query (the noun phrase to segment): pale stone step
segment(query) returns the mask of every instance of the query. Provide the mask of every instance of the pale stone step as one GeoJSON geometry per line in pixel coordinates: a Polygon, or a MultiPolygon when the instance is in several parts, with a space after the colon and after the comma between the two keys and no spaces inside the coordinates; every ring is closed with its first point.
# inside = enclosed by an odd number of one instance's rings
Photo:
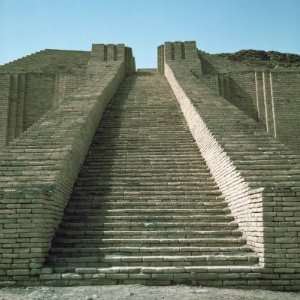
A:
{"type": "Polygon", "coordinates": [[[154,238],[158,237],[165,238],[198,238],[202,237],[215,238],[220,237],[224,238],[229,237],[238,237],[242,236],[241,232],[236,230],[222,230],[214,231],[186,230],[166,230],[162,231],[158,230],[153,231],[149,230],[99,230],[101,231],[83,229],[73,230],[69,230],[61,229],[57,232],[56,237],[63,237],[70,238],[68,237],[85,238],[103,237],[124,238],[154,238]]]}
{"type": "Polygon", "coordinates": [[[150,201],[152,200],[146,201],[108,201],[104,202],[101,198],[98,200],[84,201],[80,202],[78,201],[70,203],[70,207],[74,209],[96,209],[101,208],[106,209],[119,208],[150,208],[148,207],[157,208],[187,208],[185,207],[193,208],[204,209],[202,208],[209,209],[227,209],[227,204],[222,202],[218,203],[211,202],[189,201],[184,202],[178,201],[150,201]]]}
{"type": "Polygon", "coordinates": [[[78,246],[99,245],[118,245],[122,246],[126,245],[130,246],[147,245],[153,245],[170,246],[174,245],[179,246],[199,246],[203,247],[210,246],[226,246],[224,245],[233,246],[240,246],[245,245],[246,241],[244,239],[231,237],[232,238],[180,238],[176,239],[168,238],[162,238],[158,239],[152,238],[140,238],[136,239],[132,238],[100,238],[83,238],[79,239],[75,238],[62,238],[58,237],[56,240],[56,245],[66,245],[78,246]]]}
{"type": "Polygon", "coordinates": [[[123,215],[87,216],[82,217],[81,215],[65,215],[63,220],[72,221],[77,221],[84,220],[85,222],[96,223],[106,221],[118,221],[116,222],[125,221],[142,221],[147,222],[178,221],[176,222],[183,221],[185,222],[190,221],[195,221],[195,220],[211,222],[224,222],[228,221],[229,222],[234,221],[233,217],[229,215],[214,215],[210,216],[206,215],[196,215],[192,214],[182,215],[175,215],[171,214],[169,215],[154,216],[142,215],[123,215]]]}
{"type": "MultiPolygon", "coordinates": [[[[130,78],[123,84],[112,100],[104,114],[74,188],[62,222],[53,241],[47,265],[55,267],[55,273],[50,272],[40,275],[43,280],[61,279],[70,282],[87,280],[95,276],[94,280],[104,280],[103,283],[119,283],[127,280],[132,281],[143,279],[152,280],[164,278],[168,284],[183,278],[192,278],[197,271],[219,278],[212,271],[212,265],[220,272],[230,272],[230,268],[236,266],[250,270],[252,266],[257,264],[257,258],[248,246],[232,216],[223,196],[218,188],[187,127],[168,84],[159,74],[149,76],[143,75],[130,78]]],[[[243,153],[243,144],[241,140],[241,153],[243,153]]],[[[220,127],[220,135],[224,129],[220,127]]]]}
{"type": "Polygon", "coordinates": [[[74,215],[88,216],[90,217],[96,215],[98,216],[103,215],[108,216],[115,215],[120,216],[124,215],[129,216],[134,216],[138,215],[141,216],[145,215],[149,216],[154,215],[155,217],[167,215],[171,215],[174,216],[178,214],[183,214],[181,215],[190,214],[204,214],[211,215],[211,214],[215,217],[220,215],[229,214],[230,210],[227,208],[222,209],[204,208],[144,208],[134,208],[128,209],[130,208],[110,209],[99,209],[91,208],[87,209],[81,208],[79,209],[70,207],[65,210],[65,214],[74,215]]]}
{"type": "Polygon", "coordinates": [[[117,229],[121,228],[125,230],[139,230],[147,228],[148,229],[155,230],[153,229],[160,230],[175,229],[177,228],[189,230],[219,230],[224,229],[230,230],[237,229],[238,225],[233,222],[227,223],[229,222],[167,222],[121,222],[117,221],[113,222],[93,223],[88,223],[80,220],[77,222],[70,222],[64,221],[60,227],[66,229],[71,228],[69,229],[77,228],[75,229],[85,228],[91,230],[117,229]]]}
{"type": "Polygon", "coordinates": [[[209,254],[212,255],[216,254],[220,255],[225,254],[239,254],[252,252],[251,248],[246,246],[238,247],[191,247],[178,247],[175,246],[171,247],[92,247],[76,248],[69,247],[71,248],[62,247],[64,248],[54,247],[51,249],[51,253],[64,255],[75,256],[93,255],[94,254],[103,255],[106,253],[110,254],[125,255],[153,255],[157,254],[162,255],[166,254],[171,255],[171,254],[196,255],[205,255],[209,254]]]}
{"type": "Polygon", "coordinates": [[[200,198],[208,196],[213,196],[217,197],[222,195],[218,190],[208,190],[198,189],[200,190],[195,189],[191,190],[191,189],[185,191],[177,190],[158,190],[144,189],[135,191],[123,189],[118,190],[116,186],[116,189],[112,191],[110,187],[99,189],[90,190],[81,187],[76,189],[76,194],[80,195],[80,194],[84,195],[95,193],[95,194],[108,193],[112,195],[124,197],[126,194],[131,197],[139,197],[140,195],[146,197],[154,197],[158,198],[167,195],[171,198],[177,196],[182,196],[188,199],[193,196],[200,198]]]}
{"type": "Polygon", "coordinates": [[[225,204],[225,202],[222,196],[209,195],[200,193],[194,194],[181,194],[176,193],[176,195],[171,194],[167,193],[162,193],[158,194],[156,193],[144,195],[140,193],[138,193],[138,199],[134,199],[137,195],[126,192],[118,193],[111,194],[104,192],[84,194],[78,194],[75,188],[74,189],[70,203],[76,202],[79,203],[88,203],[91,201],[95,202],[108,203],[130,202],[141,201],[151,202],[152,201],[157,202],[168,203],[168,201],[180,202],[185,203],[185,201],[189,202],[204,203],[216,203],[216,204],[221,202],[225,204]]]}
{"type": "Polygon", "coordinates": [[[196,256],[198,255],[189,256],[181,255],[161,256],[163,255],[155,256],[120,256],[108,255],[103,257],[99,256],[73,257],[52,257],[49,261],[50,263],[74,265],[79,266],[94,265],[121,266],[154,266],[159,267],[164,265],[167,266],[201,266],[212,265],[216,266],[237,265],[249,265],[258,263],[258,258],[254,255],[247,254],[249,255],[204,255],[196,256]]]}

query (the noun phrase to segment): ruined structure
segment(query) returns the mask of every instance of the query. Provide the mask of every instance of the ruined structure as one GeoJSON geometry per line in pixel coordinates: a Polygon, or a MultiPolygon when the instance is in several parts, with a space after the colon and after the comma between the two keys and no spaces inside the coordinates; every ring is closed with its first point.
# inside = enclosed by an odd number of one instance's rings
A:
{"type": "Polygon", "coordinates": [[[158,70],[144,69],[136,71],[131,49],[123,45],[94,44],[90,52],[78,51],[45,50],[0,67],[0,213],[0,285],[42,285],[116,284],[121,283],[162,284],[182,283],[214,286],[262,288],[288,290],[300,290],[300,181],[299,156],[300,74],[297,70],[273,70],[261,68],[255,69],[198,51],[195,42],[168,42],[158,47],[158,70]]]}

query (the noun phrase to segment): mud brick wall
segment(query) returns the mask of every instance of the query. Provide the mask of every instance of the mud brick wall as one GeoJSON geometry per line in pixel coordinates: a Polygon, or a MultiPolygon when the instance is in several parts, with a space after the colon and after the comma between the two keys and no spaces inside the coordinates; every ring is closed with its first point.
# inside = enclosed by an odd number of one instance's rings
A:
{"type": "Polygon", "coordinates": [[[280,140],[294,148],[298,151],[300,150],[300,73],[294,72],[273,72],[272,75],[273,83],[274,111],[273,122],[276,127],[276,132],[277,136],[280,140]]]}
{"type": "Polygon", "coordinates": [[[254,72],[233,72],[226,74],[218,74],[218,82],[220,95],[235,105],[251,117],[257,120],[256,96],[255,81],[255,76],[254,72]]]}
{"type": "Polygon", "coordinates": [[[251,71],[236,72],[224,73],[212,74],[208,74],[201,76],[192,71],[192,73],[207,85],[211,89],[246,113],[247,115],[256,120],[258,120],[258,116],[256,98],[256,90],[255,73],[251,71]]]}
{"type": "Polygon", "coordinates": [[[0,74],[0,148],[6,145],[7,141],[7,132],[8,122],[9,104],[10,84],[10,76],[7,74],[0,74]]]}
{"type": "Polygon", "coordinates": [[[1,130],[2,146],[5,146],[9,142],[18,137],[22,132],[28,128],[53,106],[54,96],[55,78],[55,74],[35,73],[9,73],[0,75],[3,78],[8,78],[6,88],[1,91],[6,96],[0,100],[3,107],[1,111],[2,117],[1,130]]]}
{"type": "MultiPolygon", "coordinates": [[[[275,285],[283,289],[299,289],[300,266],[299,261],[300,237],[300,155],[283,144],[274,139],[255,121],[222,97],[217,96],[204,84],[186,69],[187,65],[180,62],[166,59],[165,67],[165,74],[177,98],[192,133],[216,181],[228,202],[229,206],[249,244],[259,256],[262,268],[256,280],[257,284],[267,287],[271,285],[275,285]]],[[[200,63],[195,59],[194,64],[200,63]]],[[[170,44],[164,44],[165,48],[170,44]]]]}
{"type": "Polygon", "coordinates": [[[162,74],[164,74],[164,46],[162,45],[157,48],[157,59],[158,71],[162,74]]]}
{"type": "Polygon", "coordinates": [[[48,73],[65,73],[74,71],[85,70],[90,56],[90,52],[88,51],[57,50],[54,49],[46,49],[29,55],[8,63],[4,65],[0,66],[0,72],[17,73],[26,73],[35,72],[39,73],[43,72],[48,73]]]}
{"type": "Polygon", "coordinates": [[[1,141],[0,146],[4,146],[18,136],[27,129],[50,109],[56,106],[61,102],[77,87],[80,81],[84,76],[88,60],[90,56],[90,52],[86,51],[76,51],[56,50],[46,49],[16,60],[4,65],[0,66],[0,76],[4,78],[7,74],[9,78],[9,88],[2,89],[2,94],[7,96],[0,100],[0,105],[2,105],[1,115],[1,128],[0,137],[1,141]]]}
{"type": "Polygon", "coordinates": [[[19,137],[21,133],[37,121],[49,110],[56,107],[77,89],[85,77],[85,72],[78,72],[74,74],[64,73],[42,73],[32,72],[30,73],[2,73],[0,76],[3,83],[3,87],[1,93],[0,105],[2,105],[1,114],[1,130],[0,135],[1,141],[1,145],[4,146],[15,138],[19,137]]]}
{"type": "Polygon", "coordinates": [[[4,146],[10,141],[15,138],[19,136],[24,129],[23,123],[25,94],[26,94],[26,74],[6,74],[4,73],[0,75],[1,78],[5,78],[6,83],[1,91],[2,96],[0,100],[0,105],[2,106],[1,115],[1,128],[0,137],[2,141],[1,145],[4,146]]]}
{"type": "Polygon", "coordinates": [[[217,75],[207,75],[200,77],[195,73],[193,72],[194,75],[200,79],[213,91],[215,91],[217,95],[220,95],[219,84],[219,76],[217,75]]]}
{"type": "Polygon", "coordinates": [[[266,131],[276,138],[298,151],[300,148],[300,140],[299,136],[300,130],[300,124],[299,120],[300,106],[299,86],[300,82],[300,73],[296,72],[255,72],[256,80],[256,92],[257,110],[259,119],[266,129],[266,131]]]}
{"type": "Polygon", "coordinates": [[[103,59],[103,45],[93,45],[93,54],[90,61],[86,79],[75,93],[71,95],[55,109],[47,112],[42,118],[23,133],[22,138],[14,140],[11,144],[0,153],[0,213],[5,214],[5,218],[0,217],[0,229],[1,235],[0,246],[1,282],[6,285],[29,280],[31,276],[40,272],[48,252],[52,238],[60,222],[71,191],[102,115],[104,109],[126,74],[125,46],[117,45],[117,58],[109,58],[103,59]]]}
{"type": "Polygon", "coordinates": [[[256,89],[256,105],[258,117],[261,123],[269,134],[276,138],[277,137],[274,115],[275,117],[274,105],[273,88],[273,84],[272,73],[268,72],[255,72],[256,82],[255,91],[256,89]]]}
{"type": "Polygon", "coordinates": [[[54,100],[55,82],[55,74],[39,73],[30,73],[26,75],[26,95],[24,117],[24,129],[28,128],[34,123],[46,112],[53,106],[55,99],[54,100]]]}
{"type": "Polygon", "coordinates": [[[252,71],[234,72],[214,74],[208,74],[201,76],[192,70],[192,73],[208,86],[211,89],[240,109],[253,119],[259,121],[268,133],[296,150],[300,150],[300,142],[299,133],[300,123],[299,119],[300,105],[299,87],[300,81],[300,73],[291,71],[283,72],[267,72],[263,71],[257,72],[252,71]]]}
{"type": "Polygon", "coordinates": [[[241,63],[242,62],[233,61],[227,58],[220,55],[209,54],[202,51],[198,50],[198,57],[202,66],[203,72],[203,74],[216,74],[214,75],[221,73],[221,74],[226,73],[243,72],[253,70],[245,64],[241,63]]]}
{"type": "Polygon", "coordinates": [[[55,82],[54,101],[54,105],[55,107],[59,105],[62,101],[67,98],[78,89],[79,89],[80,85],[85,79],[86,75],[84,71],[80,73],[60,73],[56,74],[55,82]]]}

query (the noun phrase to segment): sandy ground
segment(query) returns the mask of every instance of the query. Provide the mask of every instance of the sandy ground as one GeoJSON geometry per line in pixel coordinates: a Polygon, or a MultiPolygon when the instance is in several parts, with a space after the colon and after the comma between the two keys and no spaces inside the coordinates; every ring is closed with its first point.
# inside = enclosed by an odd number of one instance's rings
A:
{"type": "Polygon", "coordinates": [[[68,300],[172,300],[232,300],[289,300],[300,299],[300,293],[288,293],[259,290],[218,289],[214,288],[180,286],[158,287],[153,287],[133,285],[120,285],[116,286],[96,286],[74,287],[67,287],[63,288],[59,287],[15,288],[4,288],[0,290],[0,300],[68,300]]]}

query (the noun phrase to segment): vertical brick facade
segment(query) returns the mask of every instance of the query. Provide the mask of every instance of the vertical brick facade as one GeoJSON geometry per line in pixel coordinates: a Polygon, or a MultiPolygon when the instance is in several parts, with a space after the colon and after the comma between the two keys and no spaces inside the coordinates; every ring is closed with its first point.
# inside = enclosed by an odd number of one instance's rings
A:
{"type": "MultiPolygon", "coordinates": [[[[63,212],[82,163],[89,148],[90,143],[105,108],[127,71],[125,67],[127,63],[124,58],[113,62],[109,61],[103,61],[98,54],[93,53],[89,67],[87,76],[76,93],[72,94],[55,109],[49,111],[36,122],[23,134],[22,139],[17,139],[0,153],[0,212],[6,216],[0,220],[1,237],[0,242],[1,279],[2,285],[13,284],[20,282],[28,282],[31,277],[38,273],[44,262],[54,233],[63,216],[63,212]]],[[[8,78],[4,77],[3,84],[7,84],[8,78]]],[[[5,93],[0,100],[5,99],[5,93]]],[[[35,80],[34,75],[30,80],[35,80]]]]}
{"type": "Polygon", "coordinates": [[[4,146],[7,144],[8,124],[9,102],[10,90],[10,76],[7,74],[0,74],[0,147],[4,146]]]}
{"type": "MultiPolygon", "coordinates": [[[[29,284],[60,284],[56,279],[65,280],[66,284],[77,284],[81,279],[111,283],[155,282],[166,283],[179,283],[194,282],[222,286],[259,287],[286,290],[300,290],[300,154],[285,144],[292,145],[296,150],[299,145],[296,138],[299,126],[300,101],[299,74],[294,72],[245,71],[204,75],[213,66],[199,58],[196,43],[191,41],[181,42],[167,42],[158,48],[158,70],[167,80],[152,70],[140,70],[138,78],[133,76],[116,97],[122,107],[129,110],[130,121],[120,114],[118,105],[109,109],[114,122],[107,117],[94,145],[98,149],[100,142],[109,136],[102,130],[107,124],[116,137],[123,136],[123,146],[134,148],[135,133],[148,142],[140,144],[144,156],[137,155],[141,164],[148,160],[145,153],[154,158],[152,165],[157,164],[157,157],[161,157],[161,148],[154,147],[152,152],[146,152],[154,140],[163,148],[156,132],[164,123],[166,130],[159,137],[167,143],[170,134],[176,132],[182,139],[173,138],[180,151],[171,154],[181,160],[184,151],[189,152],[181,162],[186,168],[185,173],[180,173],[180,179],[190,190],[180,189],[179,181],[165,180],[163,193],[150,178],[149,172],[143,173],[147,202],[151,196],[157,204],[157,192],[164,200],[172,198],[167,191],[175,191],[176,200],[184,198],[185,203],[171,199],[177,208],[156,208],[152,212],[170,220],[175,211],[175,218],[188,220],[184,226],[199,226],[191,218],[199,218],[206,227],[204,220],[215,217],[215,225],[231,227],[230,238],[216,239],[216,251],[226,251],[224,245],[233,245],[231,251],[244,251],[236,261],[227,253],[217,258],[222,265],[214,265],[216,256],[195,254],[142,258],[138,256],[108,258],[108,262],[120,262],[121,268],[78,268],[72,273],[58,274],[44,267],[51,243],[63,218],[73,187],[88,152],[95,158],[90,146],[106,106],[126,76],[135,72],[135,64],[131,49],[122,44],[94,44],[90,54],[73,51],[69,53],[56,50],[48,50],[12,63],[0,75],[0,146],[5,146],[0,153],[0,226],[0,285],[29,284]],[[164,116],[173,108],[173,117],[177,116],[173,100],[178,103],[197,147],[193,157],[183,134],[184,126],[176,131],[164,116]],[[184,176],[191,176],[198,148],[205,164],[205,170],[210,177],[209,184],[197,184],[195,175],[189,183],[184,176]],[[219,205],[213,208],[197,208],[199,189],[209,205],[219,205]],[[146,263],[146,267],[135,268],[136,261],[146,263]],[[169,97],[162,108],[159,97],[169,97]],[[144,127],[153,129],[154,135],[148,136],[144,127]],[[194,209],[203,214],[188,216],[194,209]],[[139,109],[143,111],[150,119],[142,118],[139,109]],[[194,208],[186,209],[188,201],[194,208]],[[144,97],[142,106],[138,97],[144,97]],[[208,189],[213,185],[217,190],[208,189]],[[152,117],[151,112],[159,117],[152,117]]],[[[156,251],[191,251],[190,246],[196,243],[197,251],[213,251],[202,244],[214,243],[210,237],[211,232],[192,230],[185,249],[178,246],[183,230],[171,230],[175,238],[152,238],[156,251]],[[200,234],[210,238],[198,239],[200,234]]],[[[133,173],[126,180],[137,188],[138,192],[125,194],[118,185],[124,184],[119,177],[113,182],[121,202],[114,203],[115,199],[109,205],[124,205],[125,196],[138,201],[139,205],[145,204],[139,189],[142,185],[139,177],[133,173]]],[[[150,226],[140,219],[139,210],[146,219],[150,210],[122,208],[103,209],[111,217],[133,217],[136,226],[150,226]]],[[[123,239],[122,232],[113,230],[121,239],[107,239],[116,248],[119,242],[139,243],[140,231],[126,224],[125,234],[139,237],[123,239]]],[[[120,157],[108,156],[113,162],[123,163],[128,167],[136,166],[135,148],[132,157],[116,142],[120,157]]],[[[147,245],[149,236],[161,234],[158,230],[141,230],[143,243],[147,245]]],[[[140,247],[130,247],[132,253],[145,251],[140,247]]],[[[214,235],[230,234],[225,231],[214,231],[214,235]]],[[[203,178],[204,168],[194,173],[203,178]]],[[[163,225],[174,226],[174,222],[168,222],[163,225]]],[[[91,173],[90,168],[86,168],[85,173],[91,173]]]]}
{"type": "MultiPolygon", "coordinates": [[[[299,119],[299,89],[300,77],[299,72],[293,71],[238,71],[232,72],[213,74],[207,74],[201,77],[201,81],[214,91],[243,111],[252,118],[259,121],[265,128],[268,133],[298,151],[300,142],[299,135],[294,133],[300,128],[299,119]]],[[[198,77],[200,75],[196,72],[192,71],[198,77]]]]}
{"type": "MultiPolygon", "coordinates": [[[[299,288],[298,281],[300,272],[299,263],[300,231],[299,221],[300,200],[299,155],[284,145],[271,138],[256,122],[223,98],[216,95],[191,72],[186,69],[190,66],[168,59],[165,55],[165,74],[176,96],[191,131],[214,177],[225,197],[250,246],[256,251],[260,258],[262,269],[256,279],[258,285],[270,287],[276,285],[277,289],[295,290],[299,288]]],[[[265,94],[269,93],[267,83],[267,77],[265,74],[265,94]]],[[[195,69],[200,60],[194,60],[195,69]]],[[[170,48],[170,42],[164,46],[170,48]]],[[[254,284],[250,280],[249,285],[254,284]]]]}

